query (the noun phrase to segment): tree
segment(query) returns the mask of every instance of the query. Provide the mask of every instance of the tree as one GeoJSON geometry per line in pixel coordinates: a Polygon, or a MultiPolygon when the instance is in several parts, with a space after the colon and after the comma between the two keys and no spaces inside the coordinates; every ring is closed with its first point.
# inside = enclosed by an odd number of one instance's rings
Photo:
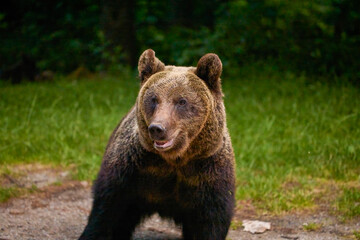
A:
{"type": "Polygon", "coordinates": [[[137,64],[138,54],[138,47],[135,29],[135,7],[136,1],[132,0],[104,0],[102,8],[102,23],[105,39],[108,45],[106,50],[111,53],[111,52],[116,53],[115,48],[120,46],[125,58],[126,63],[134,68],[137,64]]]}

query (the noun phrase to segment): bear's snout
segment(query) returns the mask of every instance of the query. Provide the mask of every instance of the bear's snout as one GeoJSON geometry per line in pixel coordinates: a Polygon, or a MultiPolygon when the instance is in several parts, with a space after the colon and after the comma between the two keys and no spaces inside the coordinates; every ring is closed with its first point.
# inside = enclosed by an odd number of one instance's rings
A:
{"type": "Polygon", "coordinates": [[[162,141],[166,139],[166,131],[164,127],[160,124],[150,124],[150,126],[148,128],[149,133],[152,139],[156,141],[162,141]]]}

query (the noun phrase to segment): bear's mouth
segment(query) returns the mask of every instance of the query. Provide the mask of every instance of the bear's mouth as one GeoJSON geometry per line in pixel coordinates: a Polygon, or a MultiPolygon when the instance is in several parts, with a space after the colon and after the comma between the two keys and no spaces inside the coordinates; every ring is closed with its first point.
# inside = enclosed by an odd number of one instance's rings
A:
{"type": "Polygon", "coordinates": [[[173,139],[166,141],[154,141],[154,146],[157,150],[161,151],[169,149],[173,144],[174,142],[174,137],[173,139]]]}

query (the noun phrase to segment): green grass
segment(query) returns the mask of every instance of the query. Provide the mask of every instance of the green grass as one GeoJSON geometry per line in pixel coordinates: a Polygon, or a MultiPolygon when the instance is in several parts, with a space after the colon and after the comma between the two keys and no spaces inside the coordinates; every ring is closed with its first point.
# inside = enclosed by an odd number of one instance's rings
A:
{"type": "Polygon", "coordinates": [[[322,224],[320,223],[307,223],[303,225],[303,229],[306,231],[317,231],[321,229],[322,228],[322,224]]]}
{"type": "MultiPolygon", "coordinates": [[[[282,212],[315,207],[320,196],[325,193],[332,184],[344,186],[348,183],[355,184],[354,195],[359,194],[360,176],[360,89],[343,82],[328,84],[286,72],[281,72],[266,66],[245,67],[235,72],[230,72],[224,69],[223,85],[228,122],[237,161],[237,199],[250,200],[259,209],[272,212],[282,212]]],[[[80,180],[94,179],[99,168],[104,149],[112,130],[135,101],[139,85],[134,73],[124,73],[116,76],[85,80],[61,79],[51,83],[30,83],[13,86],[7,85],[0,86],[0,166],[5,167],[12,164],[37,162],[57,166],[74,166],[73,177],[80,180]]],[[[355,204],[357,200],[349,197],[346,203],[355,204]]],[[[355,209],[355,217],[360,215],[355,209]]]]}
{"type": "Polygon", "coordinates": [[[126,74],[121,77],[107,77],[103,79],[73,81],[63,80],[52,83],[35,83],[12,86],[3,86],[0,91],[0,165],[5,166],[9,164],[39,162],[45,164],[52,164],[66,167],[75,163],[77,171],[73,173],[76,179],[94,179],[100,165],[105,146],[112,131],[122,117],[134,103],[139,84],[137,79],[126,74]]]}
{"type": "Polygon", "coordinates": [[[353,234],[354,234],[354,238],[357,240],[360,240],[360,231],[354,231],[353,234]]]}
{"type": "Polygon", "coordinates": [[[358,216],[360,216],[360,188],[345,188],[342,193],[338,198],[336,202],[336,206],[339,211],[341,212],[344,217],[352,218],[358,216]]]}
{"type": "Polygon", "coordinates": [[[227,111],[228,123],[237,161],[237,173],[238,187],[236,196],[240,199],[251,199],[260,208],[277,212],[294,210],[313,206],[317,197],[316,190],[324,187],[319,180],[334,180],[338,182],[356,181],[360,186],[360,90],[346,83],[326,84],[319,81],[310,81],[304,77],[299,77],[289,73],[283,73],[267,68],[247,67],[239,74],[224,80],[225,100],[227,111]]]}
{"type": "Polygon", "coordinates": [[[4,202],[13,197],[15,197],[21,195],[21,191],[17,188],[13,187],[5,187],[7,188],[0,187],[0,202],[4,202]]]}
{"type": "Polygon", "coordinates": [[[235,230],[236,230],[242,227],[242,221],[234,220],[233,219],[230,225],[230,229],[235,230]]]}

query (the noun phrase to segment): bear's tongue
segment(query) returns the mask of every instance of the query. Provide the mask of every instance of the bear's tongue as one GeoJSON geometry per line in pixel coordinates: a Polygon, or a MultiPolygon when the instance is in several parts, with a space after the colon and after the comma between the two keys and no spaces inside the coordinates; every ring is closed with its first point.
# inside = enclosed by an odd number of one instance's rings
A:
{"type": "Polygon", "coordinates": [[[163,148],[165,148],[172,145],[173,140],[169,140],[171,141],[156,141],[154,142],[156,147],[163,148]]]}

